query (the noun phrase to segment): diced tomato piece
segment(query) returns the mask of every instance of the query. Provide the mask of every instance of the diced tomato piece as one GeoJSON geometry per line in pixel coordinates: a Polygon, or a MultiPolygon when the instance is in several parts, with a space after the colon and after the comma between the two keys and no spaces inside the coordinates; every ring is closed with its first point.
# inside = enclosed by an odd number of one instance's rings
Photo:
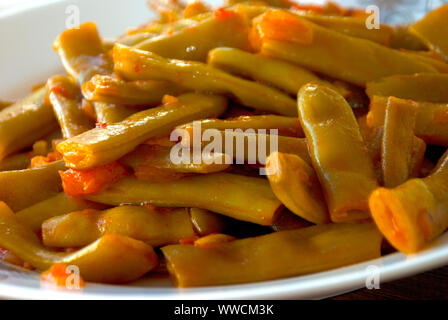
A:
{"type": "Polygon", "coordinates": [[[313,31],[311,26],[308,22],[303,20],[284,10],[269,10],[253,20],[253,28],[251,34],[251,41],[255,48],[260,48],[256,41],[271,40],[289,42],[307,45],[311,44],[313,40],[313,31]]]}
{"type": "Polygon", "coordinates": [[[108,124],[104,122],[97,122],[96,124],[96,128],[107,128],[108,124]]]}
{"type": "Polygon", "coordinates": [[[138,60],[135,65],[134,70],[137,74],[141,72],[142,68],[142,66],[140,62],[138,60]]]}
{"type": "Polygon", "coordinates": [[[68,99],[73,99],[71,92],[64,87],[60,85],[55,85],[51,86],[49,91],[50,95],[52,93],[63,96],[64,97],[68,99]]]}
{"type": "Polygon", "coordinates": [[[41,156],[36,156],[31,159],[30,168],[35,168],[40,167],[44,165],[49,163],[47,157],[41,156]]]}
{"type": "Polygon", "coordinates": [[[45,157],[46,156],[35,156],[31,158],[30,168],[35,168],[40,167],[49,163],[57,161],[62,159],[62,155],[58,152],[56,151],[55,151],[48,153],[49,154],[45,157]]]}
{"type": "Polygon", "coordinates": [[[179,102],[179,99],[173,96],[169,95],[164,95],[162,99],[162,104],[165,105],[171,104],[179,102]]]}
{"type": "Polygon", "coordinates": [[[223,20],[233,17],[238,16],[238,13],[232,10],[228,10],[224,8],[220,8],[214,11],[214,16],[216,19],[223,20]]]}
{"type": "MultiPolygon", "coordinates": [[[[47,284],[59,287],[67,287],[67,282],[68,278],[72,275],[70,272],[67,272],[67,265],[63,264],[54,264],[50,269],[46,271],[41,274],[41,280],[46,286],[47,284]]],[[[79,275],[79,288],[86,286],[84,280],[79,275]]]]}
{"type": "Polygon", "coordinates": [[[127,172],[125,168],[117,162],[115,162],[96,168],[88,170],[83,170],[69,169],[65,171],[60,171],[59,173],[61,177],[63,188],[66,194],[70,196],[77,196],[97,193],[107,186],[116,182],[125,176],[127,172]]]}

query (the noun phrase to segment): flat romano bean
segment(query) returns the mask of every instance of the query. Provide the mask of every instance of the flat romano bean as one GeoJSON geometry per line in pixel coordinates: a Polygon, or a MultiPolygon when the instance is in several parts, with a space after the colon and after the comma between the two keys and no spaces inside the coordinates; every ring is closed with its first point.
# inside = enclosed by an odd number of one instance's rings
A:
{"type": "Polygon", "coordinates": [[[448,216],[447,212],[448,204],[448,160],[447,153],[445,153],[432,173],[427,177],[420,179],[412,179],[392,189],[380,188],[376,189],[370,197],[369,203],[372,215],[379,229],[390,243],[397,249],[406,254],[412,254],[422,249],[434,239],[446,231],[448,224],[448,216]]]}
{"type": "Polygon", "coordinates": [[[312,226],[313,224],[301,218],[287,209],[285,208],[279,216],[275,221],[270,227],[273,231],[277,232],[282,231],[295,230],[304,228],[312,226]]]}
{"type": "Polygon", "coordinates": [[[167,182],[155,182],[143,181],[132,178],[124,178],[107,189],[97,194],[86,196],[90,200],[111,205],[118,205],[122,203],[139,204],[149,203],[157,206],[174,207],[195,207],[205,209],[241,220],[263,225],[270,225],[273,221],[281,204],[273,194],[267,181],[263,179],[244,176],[227,173],[210,174],[187,177],[179,180],[167,182]]]}
{"type": "Polygon", "coordinates": [[[62,185],[58,171],[65,169],[65,165],[62,161],[58,161],[36,168],[14,171],[8,171],[0,172],[0,201],[4,201],[14,212],[21,210],[58,194],[62,189],[62,185]]]}
{"type": "Polygon", "coordinates": [[[448,74],[432,74],[418,73],[420,74],[406,75],[394,75],[367,83],[366,90],[367,93],[372,100],[374,96],[388,97],[392,96],[403,99],[409,99],[417,101],[439,103],[448,103],[448,90],[445,89],[448,87],[448,74]]]}
{"type": "MultiPolygon", "coordinates": [[[[234,118],[220,119],[207,119],[195,122],[201,125],[201,130],[214,129],[223,131],[227,129],[239,129],[243,130],[252,129],[256,130],[263,129],[267,130],[273,129],[277,129],[279,135],[293,137],[303,137],[304,135],[298,118],[273,115],[260,115],[256,116],[242,116],[234,118]]],[[[188,129],[193,127],[193,122],[177,127],[181,129],[188,129]]]]}
{"type": "Polygon", "coordinates": [[[379,79],[388,76],[398,74],[412,74],[422,72],[439,73],[434,67],[421,61],[413,56],[378,44],[368,40],[351,37],[326,28],[284,12],[279,15],[287,15],[293,17],[286,19],[275,17],[280,10],[275,12],[269,11],[259,18],[259,23],[256,28],[262,27],[264,32],[271,28],[279,28],[278,23],[288,24],[283,26],[290,29],[290,39],[272,39],[260,35],[259,44],[261,54],[270,57],[280,59],[300,65],[314,71],[361,86],[365,86],[367,82],[379,79]],[[275,15],[271,20],[270,15],[275,15]],[[360,55],[364,58],[359,59],[360,55]]]}
{"type": "Polygon", "coordinates": [[[83,85],[83,94],[88,100],[93,101],[105,102],[113,104],[144,106],[155,106],[160,104],[164,95],[177,95],[186,91],[178,86],[178,85],[164,81],[142,81],[128,82],[114,78],[110,76],[100,75],[96,75],[89,81],[83,85]]]}
{"type": "Polygon", "coordinates": [[[427,145],[424,141],[424,140],[414,136],[413,147],[411,155],[410,168],[409,173],[410,171],[410,177],[412,178],[417,177],[421,177],[426,158],[425,158],[427,147],[427,145]]]}
{"type": "Polygon", "coordinates": [[[118,234],[107,234],[90,245],[71,253],[65,253],[52,251],[43,246],[37,236],[20,222],[14,214],[5,204],[1,202],[0,207],[0,246],[11,251],[23,260],[38,269],[45,270],[56,264],[74,265],[79,267],[81,277],[87,281],[111,283],[123,283],[138,279],[158,265],[158,257],[150,245],[118,234]]]}
{"type": "Polygon", "coordinates": [[[226,227],[226,223],[224,219],[221,215],[214,213],[204,209],[196,208],[190,208],[189,211],[191,221],[196,231],[202,236],[204,236],[215,233],[221,233],[226,227]]]}
{"type": "Polygon", "coordinates": [[[13,153],[31,145],[37,140],[45,136],[53,131],[57,128],[57,122],[51,105],[45,103],[45,97],[47,93],[46,89],[42,88],[20,101],[0,111],[0,160],[13,153]]]}
{"type": "Polygon", "coordinates": [[[55,42],[54,47],[58,53],[66,70],[78,83],[81,86],[96,74],[108,75],[112,73],[113,66],[112,62],[106,53],[101,39],[95,24],[92,21],[81,25],[75,28],[69,29],[61,33],[55,42]]]}
{"type": "Polygon", "coordinates": [[[140,110],[134,108],[121,105],[111,104],[113,103],[102,102],[98,101],[93,103],[93,105],[96,115],[96,120],[99,125],[106,125],[119,123],[134,114],[140,110]]]}
{"type": "Polygon", "coordinates": [[[362,18],[341,16],[332,16],[317,14],[307,11],[293,11],[293,13],[320,26],[345,34],[345,35],[363,39],[372,41],[381,45],[389,47],[390,45],[392,36],[394,32],[393,28],[385,24],[381,24],[378,29],[370,29],[366,28],[366,19],[362,18]]]}
{"type": "Polygon", "coordinates": [[[195,120],[219,115],[223,113],[228,105],[224,97],[190,93],[178,97],[177,101],[169,104],[137,113],[116,124],[108,125],[104,128],[96,128],[75,137],[68,139],[57,146],[57,150],[63,155],[67,166],[78,169],[85,169],[95,167],[106,164],[118,159],[131,151],[146,140],[152,137],[160,136],[170,134],[172,128],[183,123],[195,120]]]}
{"type": "Polygon", "coordinates": [[[425,46],[421,40],[411,33],[409,31],[409,26],[402,26],[398,25],[393,27],[393,31],[391,39],[391,48],[397,49],[416,50],[420,51],[427,50],[426,46],[425,46]]]}
{"type": "Polygon", "coordinates": [[[145,145],[141,145],[132,152],[120,159],[120,163],[131,167],[135,170],[141,169],[142,171],[146,167],[163,171],[164,170],[181,173],[190,173],[205,174],[218,172],[227,170],[230,166],[231,161],[223,154],[216,154],[210,155],[210,160],[215,159],[219,159],[219,163],[214,162],[208,163],[201,161],[201,163],[195,163],[189,159],[194,157],[189,153],[185,161],[181,161],[179,164],[172,161],[171,148],[145,145]]]}
{"type": "Polygon", "coordinates": [[[382,236],[371,222],[367,224],[336,224],[322,225],[288,231],[277,232],[267,235],[222,243],[218,243],[211,247],[201,248],[194,245],[174,245],[163,247],[162,251],[167,261],[169,271],[176,286],[181,287],[191,287],[211,285],[220,285],[269,280],[312,273],[349,265],[380,257],[380,253],[382,236]]]}
{"type": "Polygon", "coordinates": [[[42,225],[42,237],[44,245],[50,247],[64,248],[81,247],[89,244],[95,241],[104,235],[112,233],[118,234],[142,241],[150,245],[155,247],[168,244],[175,244],[184,238],[192,238],[195,234],[187,209],[183,208],[160,211],[138,206],[120,206],[104,211],[87,210],[74,212],[68,214],[55,217],[45,221],[42,225]]]}
{"type": "MultiPolygon", "coordinates": [[[[79,87],[83,88],[92,77],[101,75],[110,76],[113,71],[113,62],[109,55],[106,51],[102,40],[94,23],[89,22],[76,27],[78,28],[69,29],[60,34],[54,45],[67,72],[71,77],[75,79],[79,87]]],[[[104,101],[93,101],[92,104],[97,115],[97,122],[102,123],[116,123],[136,112],[125,107],[104,101]]]]}
{"type": "Polygon", "coordinates": [[[409,28],[409,31],[416,36],[425,43],[425,45],[431,49],[436,51],[442,54],[448,59],[448,41],[446,35],[448,31],[448,24],[447,20],[448,16],[448,4],[445,4],[430,12],[424,17],[409,28]]]}
{"type": "Polygon", "coordinates": [[[298,98],[299,117],[308,141],[313,166],[321,183],[332,221],[337,222],[346,222],[356,220],[361,220],[369,218],[368,198],[371,192],[378,187],[372,160],[360,132],[358,124],[351,108],[342,96],[335,91],[320,85],[309,84],[301,89],[298,98]]]}
{"type": "Polygon", "coordinates": [[[400,49],[400,51],[405,52],[421,60],[421,61],[431,65],[439,71],[439,72],[444,73],[448,73],[448,61],[446,61],[444,57],[442,61],[433,51],[413,51],[404,49],[400,49]]]}
{"type": "Polygon", "coordinates": [[[382,143],[382,175],[384,187],[393,188],[405,182],[411,177],[412,165],[412,154],[414,147],[414,129],[416,121],[416,109],[414,105],[400,102],[402,100],[392,97],[387,104],[382,143]]]}
{"type": "Polygon", "coordinates": [[[143,31],[135,33],[129,34],[124,35],[118,39],[117,39],[116,43],[119,43],[128,46],[134,46],[148,39],[155,37],[159,35],[158,30],[149,30],[147,31],[143,31]]]}
{"type": "Polygon", "coordinates": [[[194,136],[195,131],[193,127],[189,127],[183,133],[181,144],[183,148],[201,149],[203,154],[207,154],[212,150],[224,153],[235,159],[237,164],[247,163],[252,164],[265,164],[269,154],[276,151],[298,155],[307,163],[311,163],[308,147],[306,139],[266,134],[247,132],[236,130],[223,131],[215,130],[205,132],[208,134],[202,134],[202,131],[196,130],[201,134],[202,140],[197,143],[194,136]]]}
{"type": "MultiPolygon", "coordinates": [[[[416,121],[414,131],[415,135],[423,140],[428,144],[433,144],[445,146],[448,146],[448,120],[446,116],[448,112],[448,103],[440,103],[422,102],[405,99],[399,99],[401,103],[413,106],[416,110],[416,121]]],[[[370,108],[367,118],[367,122],[370,127],[380,127],[384,125],[387,105],[389,100],[388,98],[375,95],[371,101],[370,108]]]]}
{"type": "Polygon", "coordinates": [[[62,132],[64,138],[70,138],[89,130],[94,127],[93,123],[81,109],[81,102],[82,102],[80,90],[70,78],[63,76],[54,76],[47,81],[47,89],[49,93],[49,99],[53,107],[57,119],[61,128],[62,132]]]}
{"type": "Polygon", "coordinates": [[[248,38],[249,28],[248,20],[242,15],[231,9],[221,15],[219,10],[214,14],[190,27],[184,28],[170,35],[162,35],[150,38],[135,45],[136,49],[150,51],[162,56],[169,58],[194,61],[205,61],[210,50],[219,46],[227,46],[239,48],[248,51],[250,47],[248,38]]]}
{"type": "MultiPolygon", "coordinates": [[[[292,117],[286,117],[269,114],[271,115],[249,116],[242,116],[234,118],[220,119],[207,119],[195,122],[201,125],[201,130],[214,129],[223,131],[227,129],[239,129],[243,130],[251,129],[258,130],[263,129],[268,131],[271,129],[277,129],[280,136],[293,137],[303,137],[303,131],[299,119],[292,117]]],[[[180,129],[188,129],[193,127],[193,123],[188,123],[178,127],[180,129]]]]}
{"type": "Polygon", "coordinates": [[[115,71],[128,80],[165,80],[174,82],[186,88],[193,90],[226,94],[230,94],[238,100],[243,105],[259,110],[289,116],[297,116],[294,100],[287,95],[277,90],[261,84],[236,77],[200,62],[190,62],[163,58],[153,53],[131,48],[117,44],[114,48],[114,53],[115,71]]]}
{"type": "Polygon", "coordinates": [[[16,212],[16,217],[25,225],[35,232],[39,231],[44,221],[53,217],[66,214],[72,212],[87,209],[93,209],[102,207],[95,203],[91,202],[78,197],[71,197],[62,192],[61,193],[16,212]]]}
{"type": "Polygon", "coordinates": [[[274,193],[281,202],[290,210],[297,215],[306,220],[316,224],[321,224],[330,223],[330,218],[318,178],[313,168],[299,157],[297,155],[275,152],[268,157],[266,167],[269,182],[274,193]]]}
{"type": "Polygon", "coordinates": [[[332,84],[321,79],[310,71],[293,64],[284,61],[272,59],[248,52],[233,48],[220,47],[210,51],[208,57],[208,64],[214,67],[222,69],[231,73],[251,78],[265,83],[294,95],[296,95],[302,86],[311,82],[319,83],[337,89],[332,84]]]}
{"type": "Polygon", "coordinates": [[[210,18],[212,14],[211,12],[199,14],[193,17],[173,20],[165,22],[161,21],[152,21],[145,25],[132,29],[128,29],[126,34],[118,39],[118,43],[126,42],[128,38],[132,39],[132,36],[136,36],[139,34],[146,34],[149,36],[147,38],[143,38],[135,44],[136,44],[142,41],[159,35],[172,33],[177,32],[189,27],[194,27],[197,23],[206,19],[210,18]]]}
{"type": "Polygon", "coordinates": [[[19,153],[17,154],[11,155],[5,158],[1,161],[0,162],[0,171],[6,171],[21,170],[25,169],[29,167],[31,161],[31,157],[29,153],[19,153]]]}

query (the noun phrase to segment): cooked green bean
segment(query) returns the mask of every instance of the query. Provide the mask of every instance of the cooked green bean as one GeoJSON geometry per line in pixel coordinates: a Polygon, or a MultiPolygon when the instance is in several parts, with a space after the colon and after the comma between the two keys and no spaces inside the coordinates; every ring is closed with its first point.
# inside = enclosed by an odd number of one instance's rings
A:
{"type": "Polygon", "coordinates": [[[14,212],[18,211],[28,207],[34,204],[54,196],[62,190],[62,186],[58,171],[66,169],[63,161],[57,161],[37,168],[14,171],[8,171],[0,172],[0,199],[6,203],[14,212]]]}
{"type": "Polygon", "coordinates": [[[70,138],[89,130],[94,126],[92,122],[85,113],[81,110],[81,94],[78,87],[74,84],[70,78],[63,76],[54,76],[48,80],[47,87],[49,94],[49,98],[58,121],[64,138],[70,138]]]}
{"type": "Polygon", "coordinates": [[[303,18],[323,27],[354,37],[372,41],[384,46],[390,46],[391,40],[394,30],[391,26],[381,24],[378,29],[370,29],[366,28],[366,18],[337,16],[331,16],[312,13],[305,11],[295,11],[294,13],[303,18]]]}
{"type": "Polygon", "coordinates": [[[180,124],[198,119],[221,115],[225,111],[227,103],[225,99],[219,96],[212,96],[190,93],[178,97],[178,101],[173,103],[140,112],[129,117],[120,123],[109,125],[104,128],[96,128],[86,132],[78,136],[68,139],[57,146],[57,150],[63,155],[67,165],[72,168],[83,169],[95,167],[106,164],[118,159],[131,151],[146,140],[153,137],[170,134],[171,129],[180,124]]]}
{"type": "Polygon", "coordinates": [[[144,106],[155,106],[160,104],[164,95],[177,95],[185,91],[175,84],[163,81],[143,81],[127,82],[113,78],[110,76],[98,75],[95,76],[83,86],[83,94],[88,100],[93,101],[105,102],[114,104],[144,106]]]}
{"type": "Polygon", "coordinates": [[[219,159],[219,163],[208,163],[202,162],[197,164],[192,161],[187,161],[194,158],[190,153],[187,154],[188,158],[184,161],[179,163],[174,163],[171,158],[171,148],[167,147],[154,147],[147,145],[141,145],[120,160],[121,163],[126,165],[135,169],[148,167],[161,170],[168,170],[173,172],[186,173],[198,173],[202,174],[213,173],[227,170],[230,166],[231,161],[223,154],[214,154],[209,156],[219,159]]]}
{"type": "Polygon", "coordinates": [[[231,94],[242,104],[249,107],[263,111],[289,116],[297,116],[297,112],[294,100],[287,95],[277,90],[261,84],[236,77],[226,73],[220,70],[199,62],[189,62],[177,60],[171,60],[160,57],[153,53],[139,50],[117,44],[114,48],[114,53],[115,71],[124,77],[129,80],[165,80],[175,82],[189,89],[210,92],[231,94]]]}
{"type": "Polygon", "coordinates": [[[209,211],[204,209],[196,208],[190,208],[189,212],[190,214],[191,221],[196,231],[202,236],[203,236],[215,233],[220,233],[225,229],[226,225],[225,221],[222,216],[209,211]]]}
{"type": "MultiPolygon", "coordinates": [[[[57,39],[54,46],[58,52],[61,60],[68,74],[72,76],[77,82],[80,87],[84,88],[92,77],[100,75],[111,75],[113,71],[113,63],[110,57],[105,50],[104,45],[99,35],[95,24],[90,22],[81,25],[77,28],[66,30],[57,39]]],[[[134,110],[118,105],[104,101],[94,101],[92,104],[97,115],[97,122],[102,123],[115,123],[121,121],[135,112],[134,110]]]]}
{"type": "Polygon", "coordinates": [[[306,139],[265,134],[260,134],[248,132],[243,132],[239,130],[231,131],[225,131],[213,130],[213,134],[210,138],[211,142],[204,136],[197,146],[195,144],[193,128],[188,128],[184,133],[181,143],[184,148],[200,148],[204,151],[212,146],[216,146],[217,150],[227,154],[235,159],[237,164],[244,163],[254,164],[258,163],[265,164],[269,154],[276,151],[298,155],[306,162],[310,165],[311,161],[308,149],[308,145],[306,139]]]}
{"type": "Polygon", "coordinates": [[[91,22],[89,22],[76,27],[78,28],[69,29],[60,34],[54,45],[67,72],[77,81],[80,86],[97,74],[107,75],[112,73],[112,62],[106,53],[101,39],[95,24],[91,22]]]}
{"type": "Polygon", "coordinates": [[[116,234],[107,234],[90,245],[72,253],[67,253],[51,251],[43,246],[37,236],[29,229],[20,223],[15,215],[4,203],[0,203],[0,246],[9,250],[25,261],[38,269],[45,270],[56,264],[75,265],[79,267],[81,276],[88,281],[114,283],[128,282],[139,278],[158,265],[158,258],[152,247],[140,241],[116,234]]]}
{"type": "Polygon", "coordinates": [[[302,86],[310,82],[320,83],[334,88],[332,84],[321,79],[310,71],[293,64],[279,60],[272,59],[233,48],[220,47],[210,51],[208,57],[208,64],[214,67],[222,69],[231,73],[247,77],[266,83],[296,96],[302,86]]]}
{"type": "Polygon", "coordinates": [[[62,192],[52,197],[37,203],[22,210],[16,212],[16,217],[25,225],[35,232],[39,231],[44,221],[53,217],[81,210],[99,208],[98,204],[76,197],[71,197],[62,192]]]}
{"type": "MultiPolygon", "coordinates": [[[[436,69],[430,65],[422,62],[411,55],[383,46],[368,40],[352,37],[320,26],[301,18],[292,17],[297,27],[291,31],[291,38],[296,30],[294,37],[302,40],[298,41],[279,41],[271,39],[260,39],[261,54],[273,58],[284,60],[323,74],[364,87],[367,82],[396,74],[413,74],[419,72],[438,73],[436,69]]],[[[274,27],[268,23],[276,24],[280,19],[268,22],[268,11],[260,21],[267,21],[265,29],[274,27]]],[[[285,11],[275,10],[276,14],[285,11]]],[[[288,19],[287,23],[292,23],[288,19]]]]}
{"type": "Polygon", "coordinates": [[[31,157],[29,153],[19,153],[17,154],[11,155],[5,158],[1,161],[0,162],[0,171],[6,171],[21,170],[25,169],[29,166],[31,161],[31,157]]]}
{"type": "Polygon", "coordinates": [[[281,205],[272,192],[268,182],[264,179],[249,177],[226,173],[218,173],[214,174],[202,175],[189,177],[174,181],[166,182],[155,182],[143,181],[132,178],[125,178],[116,183],[109,188],[95,195],[89,195],[87,199],[110,205],[118,205],[122,203],[133,204],[147,203],[159,206],[178,207],[195,207],[205,209],[241,220],[263,225],[270,225],[276,217],[277,212],[281,205]]]}
{"type": "Polygon", "coordinates": [[[158,246],[178,243],[180,239],[195,237],[195,233],[187,209],[183,208],[161,211],[138,206],[120,206],[109,210],[101,211],[86,210],[73,212],[65,215],[55,217],[45,221],[42,225],[42,236],[44,245],[50,247],[68,248],[85,246],[95,241],[102,236],[111,233],[115,233],[142,241],[153,246],[158,246]]]}
{"type": "Polygon", "coordinates": [[[162,251],[167,261],[169,271],[176,286],[181,287],[187,287],[230,284],[269,280],[312,273],[344,266],[380,257],[381,235],[374,224],[335,224],[315,226],[296,230],[277,232],[263,236],[216,244],[212,247],[202,248],[192,245],[174,245],[163,247],[162,251]]]}
{"type": "Polygon", "coordinates": [[[138,112],[138,110],[132,107],[128,107],[126,106],[113,104],[105,102],[98,102],[100,101],[92,103],[95,111],[97,123],[106,125],[118,123],[124,120],[128,117],[138,112]]]}
{"type": "Polygon", "coordinates": [[[57,123],[51,105],[44,102],[47,91],[44,87],[24,99],[0,111],[0,160],[13,153],[31,145],[37,140],[47,135],[57,128],[57,123]]]}
{"type": "MultiPolygon", "coordinates": [[[[298,118],[273,115],[261,115],[257,116],[241,116],[236,118],[218,119],[207,119],[196,122],[201,125],[201,130],[211,129],[215,129],[223,131],[227,129],[240,129],[244,130],[251,129],[257,130],[262,129],[268,130],[273,129],[277,129],[279,135],[283,136],[298,137],[303,137],[304,135],[298,118]]],[[[193,123],[189,123],[178,127],[179,128],[187,129],[193,127],[193,123]]]]}
{"type": "Polygon", "coordinates": [[[208,51],[219,46],[227,46],[239,48],[245,50],[250,50],[248,36],[249,28],[248,21],[240,14],[234,11],[228,11],[232,13],[226,18],[222,18],[215,14],[195,24],[194,26],[188,27],[168,35],[161,35],[157,37],[153,37],[139,43],[135,46],[137,49],[149,51],[168,58],[197,61],[206,61],[208,51]]]}

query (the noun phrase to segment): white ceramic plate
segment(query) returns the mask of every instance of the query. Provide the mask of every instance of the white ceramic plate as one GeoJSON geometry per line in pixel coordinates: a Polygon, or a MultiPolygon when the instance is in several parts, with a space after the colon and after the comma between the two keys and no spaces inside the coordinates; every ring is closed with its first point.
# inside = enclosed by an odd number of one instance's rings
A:
{"type": "MultiPolygon", "coordinates": [[[[364,287],[372,270],[371,266],[375,266],[381,283],[409,276],[448,264],[448,234],[445,234],[428,249],[416,255],[407,256],[397,253],[379,259],[348,267],[306,276],[249,284],[189,289],[174,289],[167,279],[145,279],[126,286],[87,284],[82,294],[48,290],[40,288],[39,274],[34,272],[24,272],[4,264],[0,264],[0,297],[7,298],[42,299],[218,299],[279,299],[294,298],[309,299],[322,298],[336,295],[364,287]]],[[[70,0],[39,0],[18,9],[0,10],[0,97],[6,99],[18,98],[26,94],[32,85],[46,80],[48,76],[62,71],[57,55],[52,50],[53,39],[65,28],[68,14],[73,12],[73,7],[67,9],[69,5],[76,5],[79,10],[81,22],[96,21],[103,36],[111,37],[121,34],[126,27],[139,25],[152,16],[145,6],[145,0],[70,0]]],[[[404,1],[380,0],[373,1],[363,0],[347,0],[339,2],[347,4],[359,4],[363,6],[377,3],[383,10],[383,19],[389,21],[408,21],[417,18],[438,5],[445,0],[408,0],[404,1]]]]}

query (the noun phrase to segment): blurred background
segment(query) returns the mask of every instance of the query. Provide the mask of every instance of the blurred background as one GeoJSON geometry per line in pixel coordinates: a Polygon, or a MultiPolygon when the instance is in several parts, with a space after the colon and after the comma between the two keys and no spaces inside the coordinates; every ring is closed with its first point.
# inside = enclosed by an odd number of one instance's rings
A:
{"type": "MultiPolygon", "coordinates": [[[[331,0],[334,2],[348,6],[356,6],[365,7],[369,5],[377,5],[381,10],[382,15],[381,20],[388,23],[402,23],[416,20],[420,18],[422,14],[431,10],[439,6],[444,3],[448,3],[448,0],[331,0]]],[[[0,0],[0,11],[9,9],[16,7],[31,5],[44,2],[53,2],[58,0],[0,0]]],[[[304,0],[300,3],[323,3],[328,2],[325,0],[304,0]]],[[[220,3],[220,0],[215,0],[209,1],[205,0],[205,2],[220,3]]],[[[125,2],[130,0],[121,0],[125,2]]],[[[72,1],[76,4],[76,0],[72,1]]]]}

